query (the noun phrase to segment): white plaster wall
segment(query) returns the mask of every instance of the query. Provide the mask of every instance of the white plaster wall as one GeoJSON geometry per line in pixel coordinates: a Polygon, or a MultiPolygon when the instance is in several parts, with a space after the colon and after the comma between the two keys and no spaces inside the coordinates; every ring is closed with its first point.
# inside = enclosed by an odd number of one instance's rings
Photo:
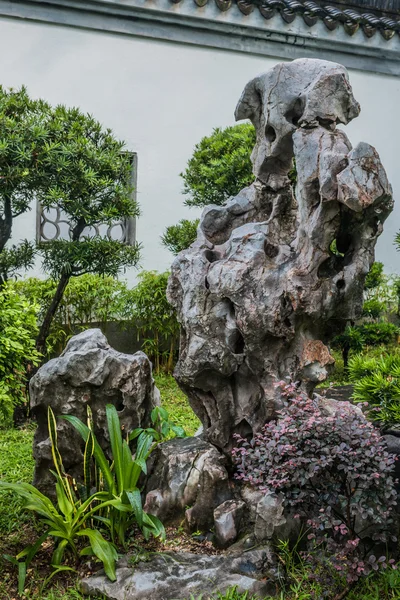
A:
{"type": "MultiPolygon", "coordinates": [[[[160,236],[167,225],[175,223],[182,218],[195,218],[199,212],[183,207],[182,181],[178,174],[183,170],[196,142],[215,127],[232,124],[235,105],[246,82],[260,72],[276,64],[276,59],[182,45],[35,23],[0,19],[0,83],[7,87],[25,84],[33,97],[41,97],[54,104],[77,105],[83,110],[91,113],[105,125],[112,128],[117,136],[126,140],[129,149],[138,153],[139,163],[137,191],[142,213],[137,225],[137,238],[143,245],[141,268],[163,270],[169,267],[172,257],[161,245],[160,236]]],[[[393,185],[395,196],[400,197],[400,171],[397,158],[399,150],[400,124],[396,111],[400,98],[400,81],[392,77],[352,71],[351,78],[356,97],[362,105],[362,115],[346,129],[354,144],[364,139],[378,149],[393,185]]],[[[392,238],[399,227],[399,204],[387,223],[385,232],[379,242],[377,258],[383,261],[388,272],[400,272],[392,238]]],[[[35,237],[35,210],[18,218],[14,228],[13,241],[35,237]]],[[[131,282],[135,279],[133,270],[126,275],[131,282]]],[[[38,264],[31,274],[40,275],[38,264]]]]}

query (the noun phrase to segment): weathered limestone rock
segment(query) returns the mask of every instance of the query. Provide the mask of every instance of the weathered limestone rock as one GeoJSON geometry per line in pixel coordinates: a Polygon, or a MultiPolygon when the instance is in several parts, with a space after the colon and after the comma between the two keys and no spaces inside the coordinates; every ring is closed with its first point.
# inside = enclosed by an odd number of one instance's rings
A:
{"type": "Polygon", "coordinates": [[[168,291],[169,300],[175,306],[182,327],[180,356],[175,375],[204,427],[204,438],[227,452],[233,444],[233,434],[252,435],[274,416],[282,404],[273,383],[287,376],[300,382],[308,392],[325,379],[334,362],[327,346],[331,338],[361,314],[364,279],[374,258],[374,248],[384,221],[392,209],[392,190],[375,149],[364,142],[353,148],[345,133],[336,127],[338,123],[346,124],[359,114],[360,108],[353,95],[346,70],[338,64],[314,59],[304,59],[278,65],[246,86],[236,110],[236,119],[250,118],[256,128],[257,140],[252,156],[256,181],[222,206],[209,206],[204,209],[195,244],[180,253],[173,264],[168,291]],[[295,158],[297,184],[293,185],[288,177],[295,158]]]}
{"type": "Polygon", "coordinates": [[[235,558],[222,556],[212,556],[184,553],[164,553],[134,566],[128,566],[127,560],[120,561],[117,571],[117,580],[112,583],[101,573],[83,580],[81,586],[83,593],[93,596],[103,594],[110,600],[183,600],[200,595],[205,600],[216,595],[218,591],[223,593],[231,587],[236,586],[239,594],[248,593],[249,597],[256,595],[260,599],[276,594],[276,586],[273,579],[265,578],[268,567],[268,553],[261,551],[254,551],[235,558]]]}
{"type": "MultiPolygon", "coordinates": [[[[107,452],[109,447],[105,410],[106,404],[114,404],[118,411],[122,425],[127,432],[139,426],[146,427],[150,425],[150,412],[159,402],[159,393],[153,382],[151,364],[146,355],[141,352],[130,355],[119,353],[109,346],[106,338],[99,329],[91,329],[73,337],[60,357],[51,360],[41,367],[31,381],[30,388],[31,407],[38,424],[34,440],[33,451],[36,462],[34,480],[34,485],[47,494],[54,495],[54,479],[48,468],[52,468],[51,446],[48,433],[47,412],[49,404],[55,415],[71,414],[86,422],[87,418],[87,405],[91,408],[95,433],[102,448],[107,452]]],[[[58,419],[58,445],[67,472],[79,481],[82,475],[83,450],[84,446],[80,436],[68,422],[58,419]]]]}
{"type": "Polygon", "coordinates": [[[225,465],[226,461],[223,455],[212,445],[197,437],[192,438],[174,439],[159,445],[152,458],[153,468],[150,472],[146,487],[147,495],[144,509],[164,521],[180,521],[185,518],[187,527],[191,531],[199,530],[205,531],[214,525],[214,509],[233,496],[225,465]]]}
{"type": "Polygon", "coordinates": [[[215,536],[217,545],[222,548],[225,548],[235,542],[239,533],[245,507],[245,503],[241,501],[231,500],[227,500],[216,508],[214,511],[214,518],[215,536]]]}

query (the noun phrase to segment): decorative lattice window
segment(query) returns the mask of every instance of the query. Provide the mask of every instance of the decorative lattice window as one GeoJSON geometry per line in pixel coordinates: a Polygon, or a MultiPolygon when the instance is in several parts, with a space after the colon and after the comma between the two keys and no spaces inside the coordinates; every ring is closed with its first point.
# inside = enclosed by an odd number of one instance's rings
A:
{"type": "MultiPolygon", "coordinates": [[[[67,240],[71,238],[71,225],[66,215],[58,207],[44,208],[38,202],[37,207],[37,242],[44,242],[53,241],[59,239],[65,239],[67,240]]],[[[127,244],[132,245],[136,242],[136,219],[133,217],[117,221],[110,224],[101,224],[87,228],[82,232],[82,236],[88,236],[92,237],[98,235],[127,244]]],[[[137,153],[131,153],[132,159],[132,182],[133,188],[132,199],[136,202],[137,174],[137,153]]]]}

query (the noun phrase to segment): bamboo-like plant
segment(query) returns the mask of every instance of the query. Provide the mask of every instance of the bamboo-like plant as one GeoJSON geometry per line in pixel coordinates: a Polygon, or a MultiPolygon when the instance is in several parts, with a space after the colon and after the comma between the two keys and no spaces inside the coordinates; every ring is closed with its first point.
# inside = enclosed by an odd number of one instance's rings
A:
{"type": "Polygon", "coordinates": [[[106,415],[112,455],[112,464],[110,464],[89,425],[85,424],[73,415],[65,415],[61,417],[73,425],[85,441],[85,489],[90,490],[90,476],[89,455],[86,451],[89,443],[97,470],[101,475],[94,478],[100,483],[100,491],[106,490],[110,501],[114,500],[118,502],[107,507],[106,514],[101,514],[101,520],[109,529],[113,543],[117,539],[122,546],[126,548],[126,534],[135,522],[141,529],[146,539],[151,535],[158,537],[165,537],[164,526],[158,518],[143,511],[142,505],[141,494],[138,484],[141,473],[147,474],[146,462],[155,445],[156,430],[140,430],[139,436],[136,429],[127,439],[123,439],[117,409],[112,405],[106,405],[106,415]],[[137,437],[136,451],[133,457],[128,442],[137,437]]]}
{"type": "Polygon", "coordinates": [[[138,524],[147,540],[150,535],[165,537],[164,527],[158,518],[143,511],[138,481],[142,472],[147,473],[146,461],[156,443],[150,429],[131,435],[132,439],[137,436],[136,452],[133,457],[127,440],[123,439],[118,414],[114,405],[107,405],[106,413],[112,456],[112,463],[107,459],[92,430],[90,413],[87,426],[71,414],[61,417],[70,422],[82,436],[85,442],[83,469],[83,485],[79,484],[66,473],[58,447],[56,418],[51,408],[48,408],[48,425],[55,471],[51,471],[56,479],[56,504],[30,484],[0,482],[0,489],[16,492],[25,500],[24,508],[38,514],[45,531],[33,545],[27,547],[15,557],[4,556],[18,567],[18,588],[20,593],[24,591],[27,567],[48,537],[55,539],[55,547],[51,561],[55,573],[72,568],[61,564],[66,550],[70,550],[75,557],[90,555],[95,555],[102,563],[106,574],[111,581],[116,580],[117,541],[126,549],[126,534],[134,523],[138,524]],[[88,538],[89,545],[80,550],[78,542],[83,537],[88,538]],[[93,492],[92,472],[93,460],[95,464],[95,491],[93,492]],[[111,536],[111,541],[107,540],[103,533],[111,536]]]}

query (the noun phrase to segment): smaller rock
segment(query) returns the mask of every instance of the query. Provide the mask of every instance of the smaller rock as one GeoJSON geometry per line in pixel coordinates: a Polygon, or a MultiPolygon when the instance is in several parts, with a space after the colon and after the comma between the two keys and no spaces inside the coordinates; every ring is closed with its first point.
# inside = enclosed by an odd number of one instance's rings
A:
{"type": "Polygon", "coordinates": [[[214,521],[216,541],[218,546],[222,548],[226,548],[236,540],[239,532],[245,506],[245,503],[241,501],[227,500],[216,508],[214,511],[214,521]]]}
{"type": "Polygon", "coordinates": [[[181,439],[176,439],[160,444],[156,449],[146,488],[147,495],[144,510],[160,518],[164,523],[180,521],[185,517],[187,528],[191,531],[205,531],[214,525],[214,509],[227,500],[233,499],[226,468],[226,459],[214,446],[198,437],[181,439]]]}
{"type": "Polygon", "coordinates": [[[282,525],[286,524],[286,519],[284,515],[284,511],[283,504],[284,498],[282,494],[277,495],[268,493],[258,502],[256,512],[255,532],[256,538],[260,541],[268,540],[272,538],[277,528],[282,525]]]}

